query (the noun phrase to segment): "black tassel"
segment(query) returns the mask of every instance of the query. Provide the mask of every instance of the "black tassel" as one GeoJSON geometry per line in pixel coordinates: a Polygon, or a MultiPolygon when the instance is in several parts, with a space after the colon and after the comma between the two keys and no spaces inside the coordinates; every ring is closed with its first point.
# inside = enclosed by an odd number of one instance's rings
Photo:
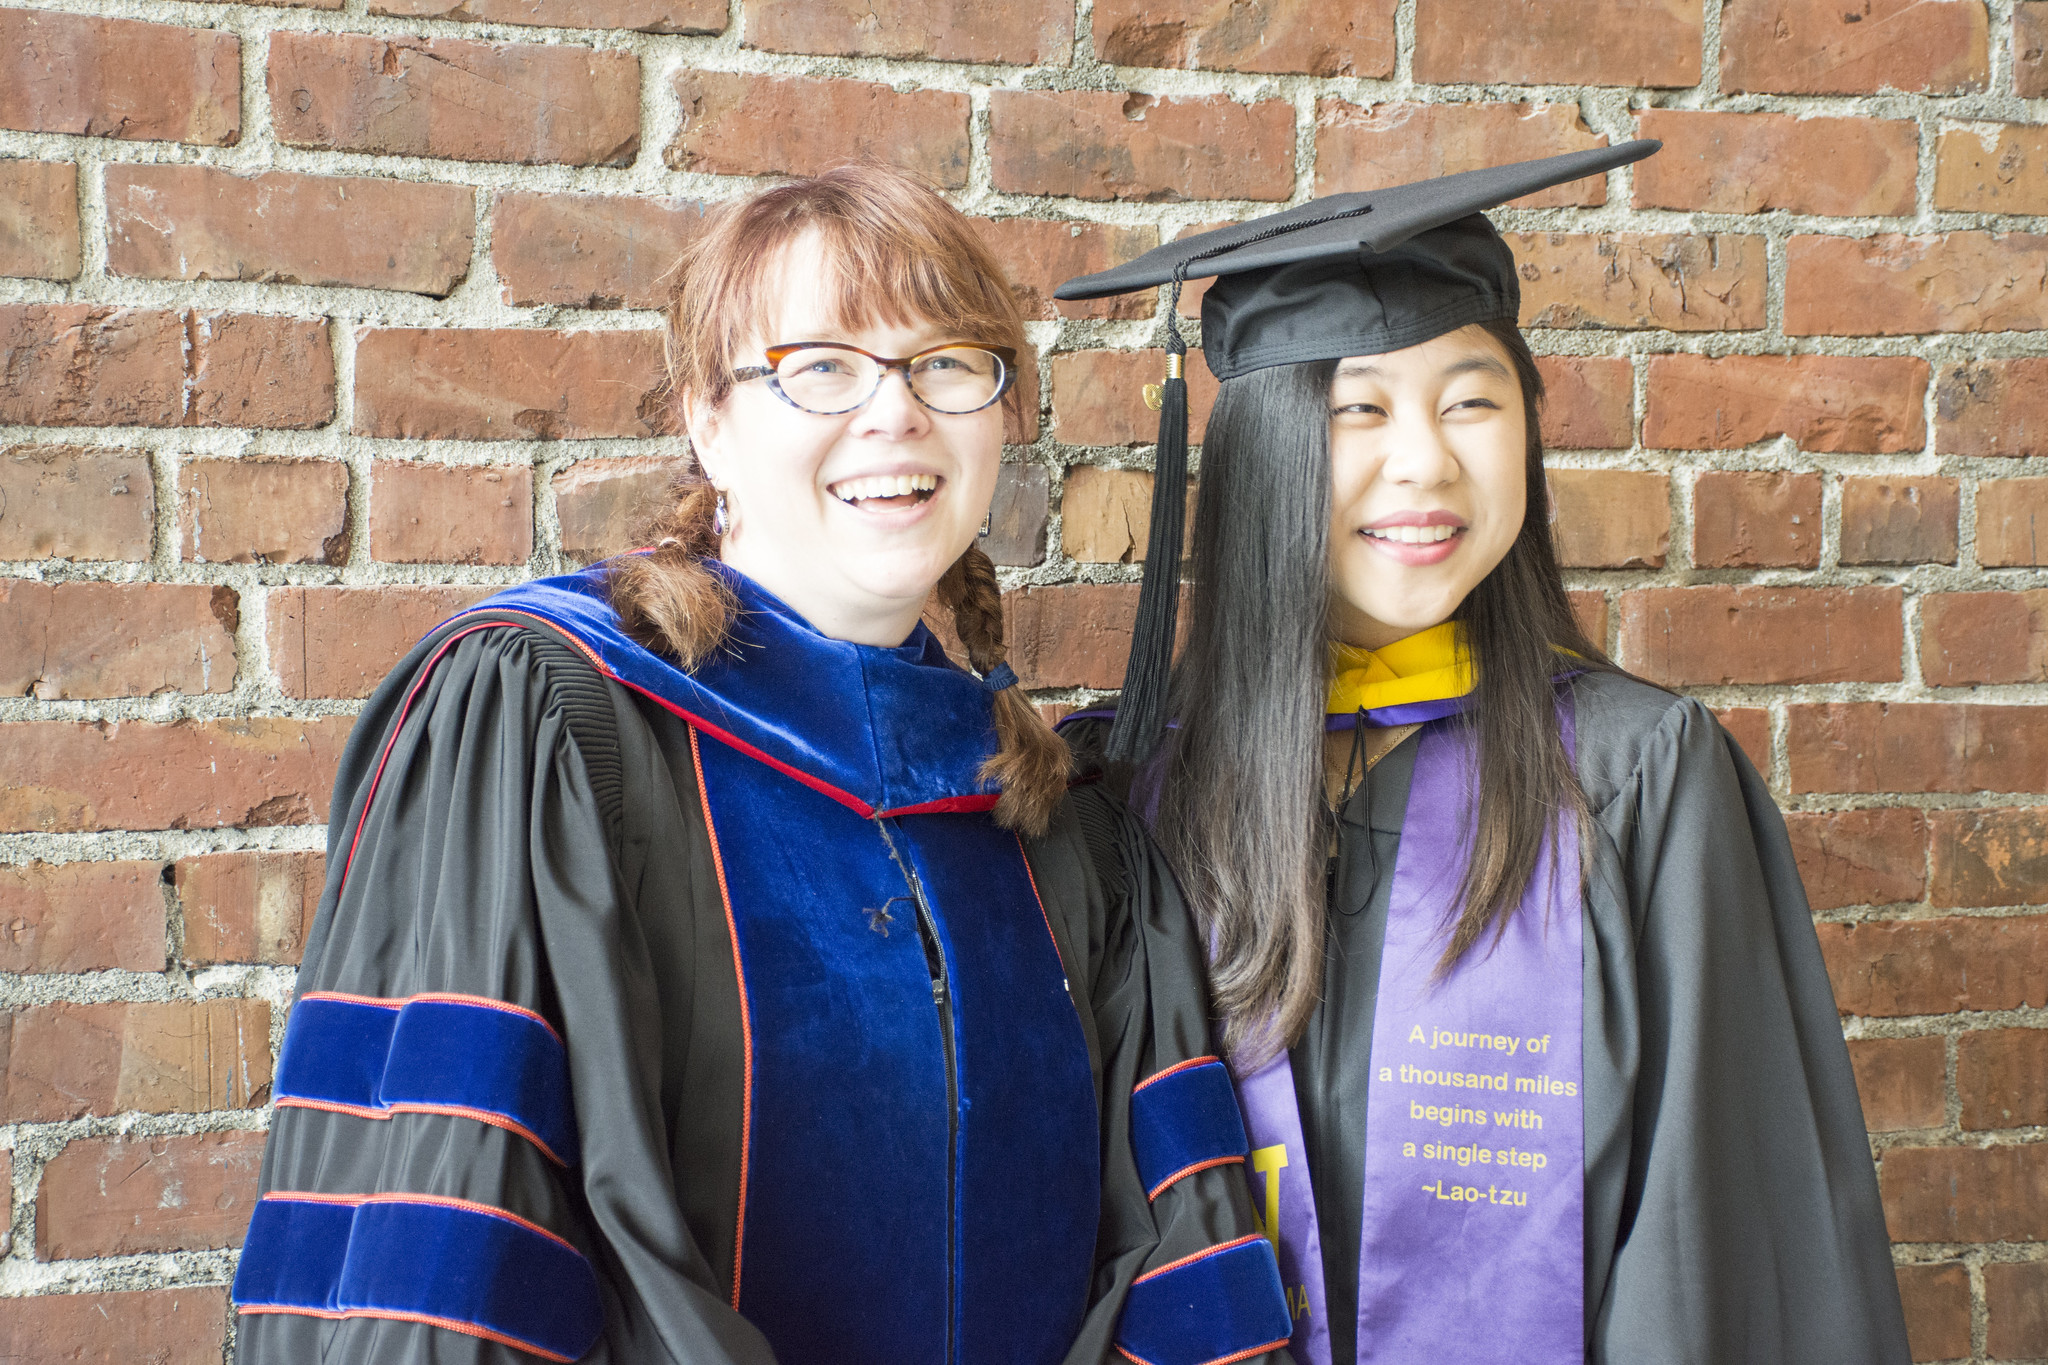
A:
{"type": "Polygon", "coordinates": [[[1131,648],[1119,704],[1105,752],[1110,760],[1140,763],[1151,755],[1167,724],[1168,690],[1177,624],[1181,552],[1185,528],[1188,439],[1187,385],[1181,373],[1185,352],[1176,331],[1169,330],[1169,373],[1163,384],[1147,553],[1131,648]]]}

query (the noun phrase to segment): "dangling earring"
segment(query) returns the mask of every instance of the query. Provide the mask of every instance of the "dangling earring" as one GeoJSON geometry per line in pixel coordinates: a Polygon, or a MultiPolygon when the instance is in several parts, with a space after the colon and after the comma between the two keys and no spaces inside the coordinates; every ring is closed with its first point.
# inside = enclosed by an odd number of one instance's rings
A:
{"type": "Polygon", "coordinates": [[[985,538],[990,534],[992,518],[992,507],[989,512],[985,513],[984,519],[979,529],[978,538],[985,538]]]}
{"type": "Polygon", "coordinates": [[[723,537],[727,532],[730,525],[727,506],[726,495],[722,489],[717,492],[712,528],[714,535],[723,537]]]}

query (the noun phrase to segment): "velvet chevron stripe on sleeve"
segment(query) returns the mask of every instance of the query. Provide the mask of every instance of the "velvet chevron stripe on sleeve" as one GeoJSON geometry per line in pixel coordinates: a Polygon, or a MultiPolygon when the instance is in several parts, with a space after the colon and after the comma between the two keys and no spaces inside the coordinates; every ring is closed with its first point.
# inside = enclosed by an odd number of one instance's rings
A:
{"type": "Polygon", "coordinates": [[[1116,1351],[1137,1365],[1227,1365],[1286,1345],[1293,1328],[1271,1242],[1256,1234],[1204,1250],[1137,1277],[1127,1299],[1116,1337],[1116,1351]]]}
{"type": "Polygon", "coordinates": [[[1214,1056],[1193,1058],[1157,1073],[1134,1088],[1131,1106],[1132,1146],[1139,1173],[1150,1196],[1155,1199],[1177,1181],[1200,1170],[1244,1160],[1248,1150],[1246,1131],[1227,1067],[1214,1056]]]}

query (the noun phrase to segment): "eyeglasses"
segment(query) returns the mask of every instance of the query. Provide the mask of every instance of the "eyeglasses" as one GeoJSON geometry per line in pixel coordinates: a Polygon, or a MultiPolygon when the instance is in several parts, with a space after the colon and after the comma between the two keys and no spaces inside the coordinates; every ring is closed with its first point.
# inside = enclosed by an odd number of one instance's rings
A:
{"type": "Polygon", "coordinates": [[[884,358],[842,343],[807,342],[773,345],[764,350],[768,365],[736,368],[732,376],[737,383],[766,377],[772,390],[789,405],[817,415],[837,415],[857,410],[871,399],[888,370],[902,370],[914,398],[934,412],[957,415],[980,411],[999,400],[1014,380],[1017,353],[1010,347],[953,344],[929,349],[907,358],[884,358]]]}

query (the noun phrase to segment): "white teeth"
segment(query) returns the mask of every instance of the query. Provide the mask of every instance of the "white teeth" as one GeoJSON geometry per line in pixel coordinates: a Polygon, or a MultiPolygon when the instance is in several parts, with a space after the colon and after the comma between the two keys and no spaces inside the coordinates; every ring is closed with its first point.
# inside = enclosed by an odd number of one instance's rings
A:
{"type": "Polygon", "coordinates": [[[888,476],[873,476],[844,480],[830,486],[829,491],[844,502],[853,503],[864,499],[902,496],[917,492],[936,491],[938,476],[931,474],[907,474],[888,476]]]}
{"type": "Polygon", "coordinates": [[[1367,528],[1363,534],[1376,538],[1403,543],[1418,544],[1439,542],[1449,539],[1461,529],[1451,525],[1417,526],[1410,525],[1381,528],[1367,528]]]}

